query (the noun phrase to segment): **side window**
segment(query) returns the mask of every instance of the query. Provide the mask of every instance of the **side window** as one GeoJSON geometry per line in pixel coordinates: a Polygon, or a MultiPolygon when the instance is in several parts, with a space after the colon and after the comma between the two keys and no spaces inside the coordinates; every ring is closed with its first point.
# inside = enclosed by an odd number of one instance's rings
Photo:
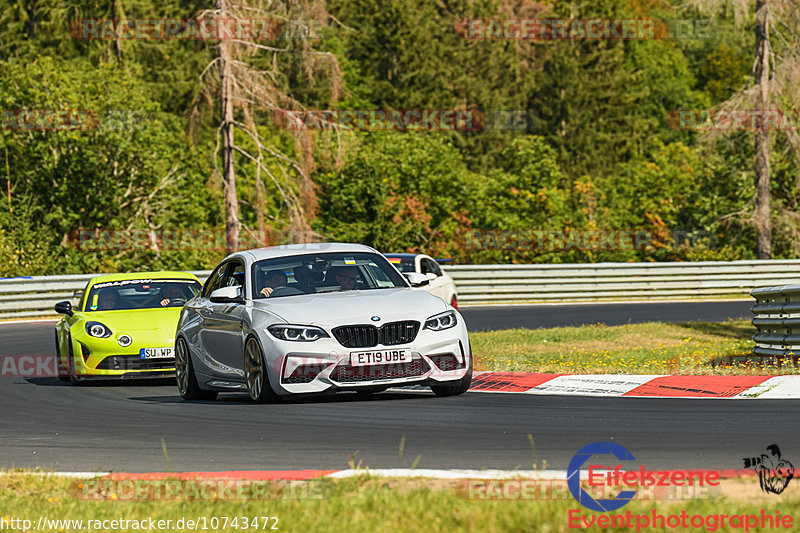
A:
{"type": "Polygon", "coordinates": [[[220,288],[221,284],[222,278],[229,263],[223,263],[216,268],[212,273],[207,280],[203,289],[203,297],[208,298],[213,291],[220,288]]]}
{"type": "Polygon", "coordinates": [[[441,271],[438,266],[432,261],[424,257],[421,261],[421,273],[426,274],[431,273],[437,276],[441,276],[441,271]]]}
{"type": "Polygon", "coordinates": [[[244,287],[245,279],[244,265],[239,261],[231,261],[228,268],[221,281],[220,285],[221,287],[236,286],[244,287]]]}

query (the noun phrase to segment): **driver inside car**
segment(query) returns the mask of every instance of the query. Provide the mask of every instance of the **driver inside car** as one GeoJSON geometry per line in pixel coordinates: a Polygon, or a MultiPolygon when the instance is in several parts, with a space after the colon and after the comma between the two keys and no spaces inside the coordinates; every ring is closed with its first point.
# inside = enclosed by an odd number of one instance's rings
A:
{"type": "Polygon", "coordinates": [[[280,270],[274,270],[267,273],[265,280],[267,285],[259,292],[265,297],[269,297],[276,288],[287,286],[288,281],[285,273],[280,270]]]}
{"type": "Polygon", "coordinates": [[[180,288],[172,283],[164,287],[161,291],[162,300],[160,300],[160,305],[163,307],[168,307],[171,303],[173,308],[179,304],[182,306],[186,301],[186,300],[180,288]]]}

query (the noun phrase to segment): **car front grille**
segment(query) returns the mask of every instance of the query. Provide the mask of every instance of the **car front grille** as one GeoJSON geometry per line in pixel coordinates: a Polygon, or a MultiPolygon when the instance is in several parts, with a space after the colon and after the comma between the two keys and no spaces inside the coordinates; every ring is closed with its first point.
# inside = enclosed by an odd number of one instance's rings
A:
{"type": "Polygon", "coordinates": [[[330,380],[342,383],[350,383],[376,380],[406,378],[420,376],[429,371],[430,367],[423,359],[416,359],[407,363],[388,364],[384,365],[354,366],[347,362],[338,365],[332,372],[330,376],[330,380]]]}
{"type": "Polygon", "coordinates": [[[443,371],[450,371],[459,369],[464,368],[464,364],[458,361],[455,355],[449,354],[444,354],[440,355],[433,355],[429,357],[438,368],[443,371]]]}
{"type": "Polygon", "coordinates": [[[337,327],[332,330],[335,337],[342,346],[349,348],[364,348],[373,347],[379,344],[386,345],[398,345],[411,342],[416,338],[421,324],[416,321],[399,321],[385,324],[379,328],[373,325],[352,325],[337,327]]]}
{"type": "Polygon", "coordinates": [[[143,359],[137,354],[128,354],[124,355],[115,355],[106,357],[95,367],[99,370],[144,370],[167,369],[173,369],[175,365],[174,358],[143,359]]]}

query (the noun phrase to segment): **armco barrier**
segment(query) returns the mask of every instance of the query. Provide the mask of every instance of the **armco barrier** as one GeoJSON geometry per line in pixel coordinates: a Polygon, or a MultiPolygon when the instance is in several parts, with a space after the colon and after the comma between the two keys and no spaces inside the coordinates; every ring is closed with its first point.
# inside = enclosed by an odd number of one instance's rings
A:
{"type": "MultiPolygon", "coordinates": [[[[65,300],[70,300],[75,306],[79,300],[72,297],[75,289],[83,289],[88,281],[99,274],[79,274],[81,275],[39,276],[8,278],[0,278],[0,319],[7,318],[50,316],[56,315],[53,309],[55,303],[65,300]]],[[[211,271],[194,271],[201,281],[205,280],[211,271]]]]}
{"type": "MultiPolygon", "coordinates": [[[[764,261],[639,263],[556,264],[538,265],[461,265],[445,267],[446,272],[455,279],[461,304],[561,302],[711,298],[729,296],[745,297],[755,288],[800,283],[800,260],[770,260],[764,261]]],[[[53,304],[61,300],[70,299],[74,290],[83,288],[92,275],[63,275],[0,279],[0,318],[53,316],[53,304]]],[[[203,281],[210,271],[193,272],[203,281]]]]}
{"type": "Polygon", "coordinates": [[[751,295],[755,298],[756,303],[752,310],[754,317],[752,322],[758,331],[752,338],[756,343],[754,354],[762,356],[773,356],[779,359],[789,356],[796,367],[800,353],[800,285],[784,285],[786,286],[765,287],[752,290],[751,295]]]}
{"type": "Polygon", "coordinates": [[[459,302],[467,304],[490,303],[551,302],[707,298],[734,296],[745,298],[751,290],[758,287],[800,283],[800,260],[765,260],[761,261],[641,263],[554,264],[542,265],[464,265],[445,268],[454,279],[459,292],[459,302]]]}

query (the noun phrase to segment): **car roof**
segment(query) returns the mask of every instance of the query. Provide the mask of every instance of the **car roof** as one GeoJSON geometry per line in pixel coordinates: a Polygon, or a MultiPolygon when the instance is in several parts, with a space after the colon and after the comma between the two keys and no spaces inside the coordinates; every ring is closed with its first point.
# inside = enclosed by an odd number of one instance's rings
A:
{"type": "Polygon", "coordinates": [[[165,279],[184,279],[197,280],[196,275],[181,271],[160,271],[156,272],[123,273],[100,275],[95,277],[90,280],[89,285],[93,285],[99,283],[111,282],[115,281],[136,280],[165,279]]]}
{"type": "Polygon", "coordinates": [[[294,244],[260,248],[243,251],[233,254],[228,257],[240,256],[248,253],[253,261],[258,261],[275,258],[318,253],[355,252],[378,253],[377,250],[365,245],[348,243],[307,243],[303,244],[294,244]]]}
{"type": "Polygon", "coordinates": [[[414,258],[418,256],[419,255],[423,255],[425,254],[404,253],[384,253],[385,256],[389,257],[389,256],[393,257],[406,258],[414,258]]]}

